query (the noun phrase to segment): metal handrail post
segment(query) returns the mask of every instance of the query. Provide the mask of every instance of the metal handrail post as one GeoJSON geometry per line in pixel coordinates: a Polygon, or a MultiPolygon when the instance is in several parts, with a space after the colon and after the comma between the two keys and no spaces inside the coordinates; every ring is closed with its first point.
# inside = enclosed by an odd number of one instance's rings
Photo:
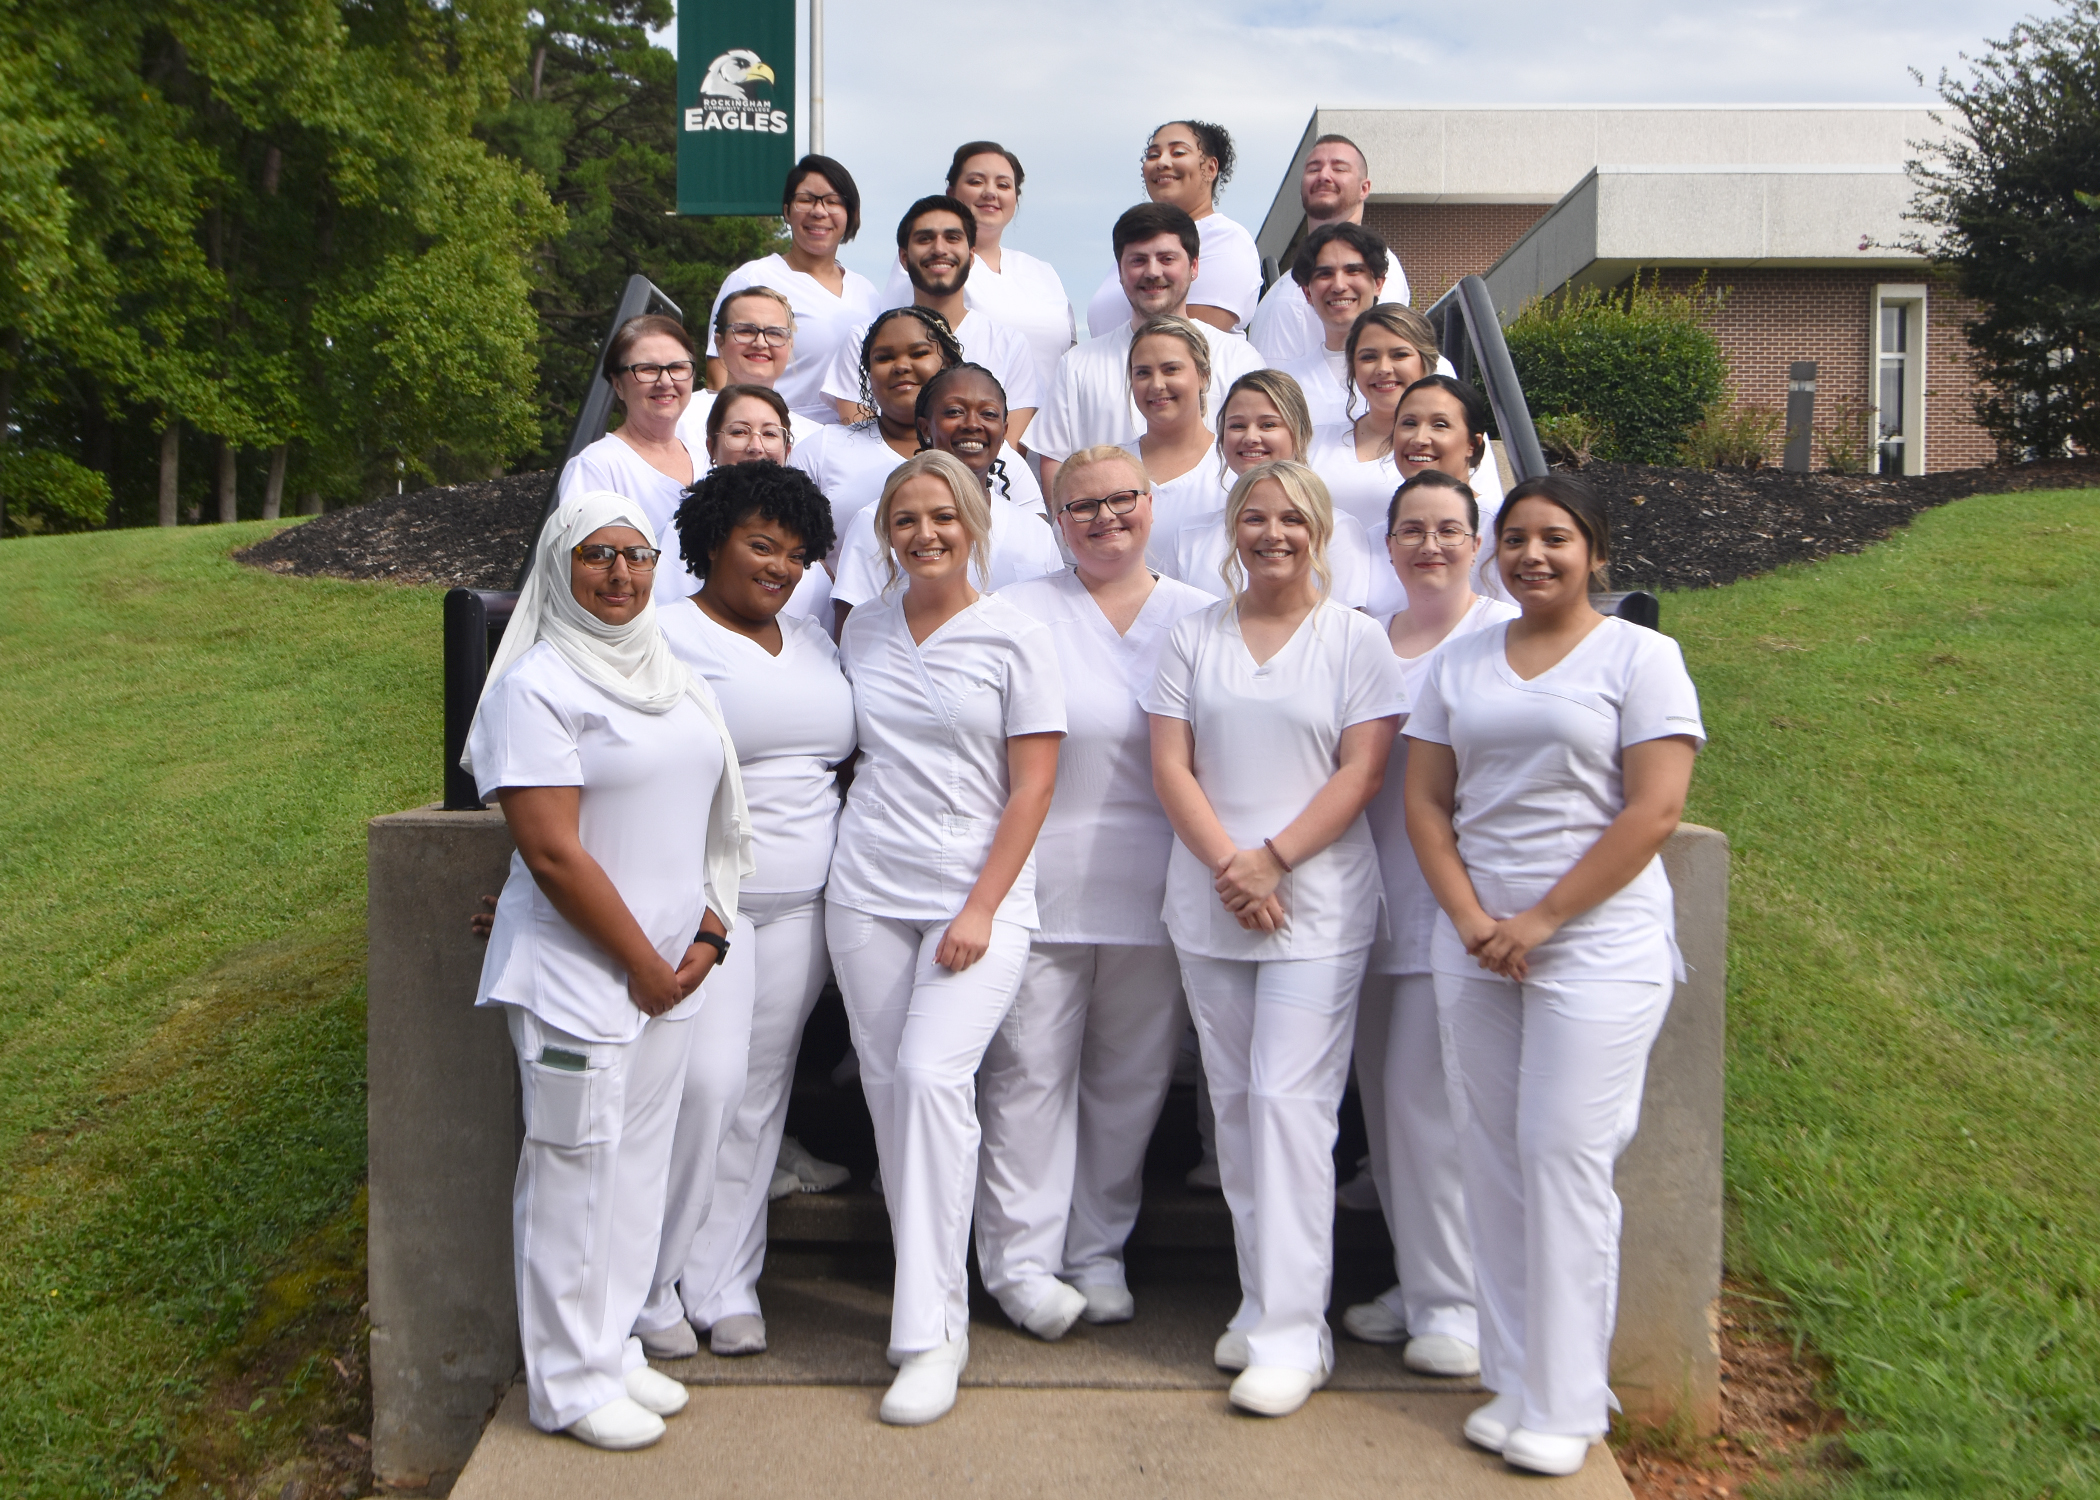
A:
{"type": "Polygon", "coordinates": [[[1502,441],[1519,481],[1547,475],[1548,467],[1485,281],[1479,275],[1468,275],[1460,281],[1456,290],[1465,314],[1469,348],[1479,363],[1502,441]]]}

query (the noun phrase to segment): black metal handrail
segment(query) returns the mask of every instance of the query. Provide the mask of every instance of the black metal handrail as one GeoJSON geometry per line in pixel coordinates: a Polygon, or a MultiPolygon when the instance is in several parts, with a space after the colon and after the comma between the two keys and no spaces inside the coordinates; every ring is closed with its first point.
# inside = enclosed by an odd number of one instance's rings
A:
{"type": "Polygon", "coordinates": [[[630,276],[592,366],[590,382],[561,464],[555,468],[539,520],[532,530],[519,571],[517,587],[521,589],[531,570],[539,532],[557,505],[561,473],[576,456],[605,435],[614,397],[610,383],[599,377],[607,351],[619,329],[631,319],[660,309],[683,321],[682,308],[647,277],[637,273],[630,276]]]}
{"type": "Polygon", "coordinates": [[[493,655],[516,604],[518,593],[454,588],[444,598],[444,809],[449,810],[478,810],[483,806],[474,778],[460,768],[459,763],[493,655]]]}
{"type": "Polygon", "coordinates": [[[1467,274],[1430,308],[1426,316],[1437,332],[1444,355],[1451,361],[1461,380],[1477,379],[1483,384],[1507,455],[1519,481],[1546,475],[1549,469],[1502,333],[1493,300],[1482,277],[1467,274]]]}

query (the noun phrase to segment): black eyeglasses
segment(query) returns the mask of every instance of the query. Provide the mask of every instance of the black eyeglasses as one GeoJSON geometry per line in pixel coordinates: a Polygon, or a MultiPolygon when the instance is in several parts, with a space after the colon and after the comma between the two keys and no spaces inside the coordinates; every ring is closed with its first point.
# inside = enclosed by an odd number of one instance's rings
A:
{"type": "Polygon", "coordinates": [[[640,545],[619,548],[606,544],[583,543],[573,549],[573,554],[588,570],[603,571],[610,569],[616,557],[624,558],[634,571],[653,571],[661,554],[660,549],[640,545]]]}
{"type": "Polygon", "coordinates": [[[690,360],[682,360],[666,364],[652,363],[636,363],[617,369],[615,374],[631,375],[643,384],[653,384],[666,376],[675,383],[688,383],[694,378],[695,364],[690,360]]]}
{"type": "Polygon", "coordinates": [[[1146,492],[1133,489],[1113,493],[1104,497],[1079,499],[1068,502],[1061,508],[1061,512],[1081,521],[1091,521],[1097,518],[1104,506],[1112,516],[1120,517],[1130,514],[1146,492]]]}
{"type": "Polygon", "coordinates": [[[776,348],[785,346],[792,339],[792,331],[786,327],[775,325],[761,325],[740,322],[727,325],[726,332],[730,338],[741,344],[754,345],[762,341],[768,346],[776,348]]]}

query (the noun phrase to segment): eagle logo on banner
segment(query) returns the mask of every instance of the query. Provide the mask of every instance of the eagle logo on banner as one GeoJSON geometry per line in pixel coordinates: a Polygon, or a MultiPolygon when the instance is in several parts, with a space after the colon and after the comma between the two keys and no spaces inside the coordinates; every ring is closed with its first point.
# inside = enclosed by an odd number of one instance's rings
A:
{"type": "Polygon", "coordinates": [[[776,75],[757,53],[747,48],[732,48],[713,59],[700,85],[698,107],[684,111],[687,131],[727,130],[786,135],[790,127],[786,111],[770,108],[770,86],[776,82],[776,75]],[[761,94],[758,85],[767,85],[767,91],[761,94]]]}

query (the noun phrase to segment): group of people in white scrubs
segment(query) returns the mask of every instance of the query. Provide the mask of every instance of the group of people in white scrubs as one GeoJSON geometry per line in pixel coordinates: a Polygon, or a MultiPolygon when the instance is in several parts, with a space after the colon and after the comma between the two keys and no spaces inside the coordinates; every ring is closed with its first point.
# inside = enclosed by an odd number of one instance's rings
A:
{"type": "Polygon", "coordinates": [[[926,1424],[951,1410],[969,1358],[968,1250],[1009,1320],[1042,1340],[1139,1313],[1124,1267],[1150,1137],[1193,1022],[1238,1257],[1241,1299],[1211,1351],[1242,1411],[1288,1415],[1329,1379],[1338,1114],[1353,1059],[1397,1284],[1339,1321],[1423,1373],[1478,1377],[1493,1394],[1464,1432],[1523,1470],[1573,1473],[1607,1425],[1619,1223],[1611,1166],[1634,1132],[1646,1059],[1681,969],[1660,849],[1679,817],[1704,728],[1675,643],[1591,607],[1611,551],[1605,508],[1580,481],[1555,475],[1502,489],[1479,395],[1445,373],[1427,321],[1381,295],[1399,269],[1359,220],[1369,181],[1353,144],[1327,136],[1308,153],[1303,192],[1316,226],[1292,276],[1302,314],[1266,299],[1213,201],[1233,154],[1218,126],[1181,120],[1156,131],[1084,344],[1050,269],[1004,243],[1024,177],[1012,152],[983,141],[956,150],[946,186],[906,210],[887,297],[836,264],[862,209],[842,164],[804,157],[782,194],[791,247],[727,278],[704,357],[674,319],[635,319],[606,353],[623,425],[571,463],[468,741],[467,765],[512,824],[519,850],[492,919],[479,1003],[504,1007],[519,1051],[527,1129],[515,1203],[519,1294],[533,1422],[611,1449],[651,1443],[686,1397],[647,1360],[762,1352],[765,1201],[780,1177],[839,1175],[783,1138],[800,1032],[828,974],[843,995],[896,1249],[885,1422],[926,1424]],[[1276,359],[1240,331],[1251,319],[1294,348],[1276,359]]]}

